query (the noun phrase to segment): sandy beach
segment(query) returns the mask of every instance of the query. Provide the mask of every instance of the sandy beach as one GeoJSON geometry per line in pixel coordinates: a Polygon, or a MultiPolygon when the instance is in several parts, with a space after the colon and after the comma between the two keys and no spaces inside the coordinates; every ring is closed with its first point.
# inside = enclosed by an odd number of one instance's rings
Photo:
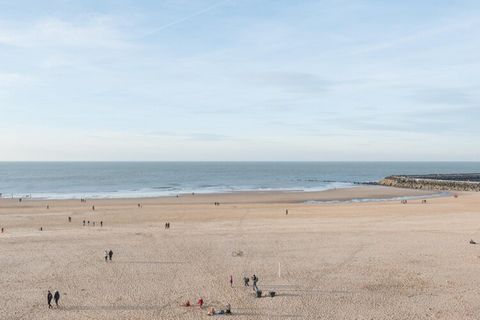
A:
{"type": "Polygon", "coordinates": [[[6,228],[0,236],[0,319],[207,319],[208,306],[220,310],[230,302],[234,319],[478,319],[480,308],[480,246],[468,244],[470,239],[480,240],[480,193],[459,193],[458,198],[433,196],[426,191],[371,186],[320,192],[266,192],[198,195],[140,199],[66,200],[34,200],[0,199],[0,227],[6,228]],[[265,293],[276,291],[276,297],[256,298],[251,287],[244,287],[242,278],[254,274],[259,278],[258,287],[265,293]],[[60,308],[47,309],[46,290],[60,290],[60,308]],[[426,204],[419,198],[409,200],[407,204],[388,199],[404,196],[425,196],[426,204]],[[204,308],[180,306],[188,300],[194,305],[200,297],[205,301],[204,308]],[[378,202],[350,202],[345,200],[368,198],[386,199],[378,202]],[[104,262],[105,249],[112,249],[114,253],[112,262],[104,262]],[[164,226],[167,221],[172,225],[168,231],[164,226]],[[90,226],[83,226],[83,220],[90,221],[90,226]],[[228,282],[233,274],[233,288],[228,282]]]}

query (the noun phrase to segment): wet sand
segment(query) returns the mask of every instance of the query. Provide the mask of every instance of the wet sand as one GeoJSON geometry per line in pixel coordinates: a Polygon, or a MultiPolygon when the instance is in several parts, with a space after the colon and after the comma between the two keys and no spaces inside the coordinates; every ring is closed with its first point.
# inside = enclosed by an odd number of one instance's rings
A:
{"type": "Polygon", "coordinates": [[[458,197],[432,197],[423,205],[421,199],[409,200],[407,205],[396,201],[357,203],[346,202],[309,204],[305,201],[318,201],[411,196],[428,196],[429,192],[373,186],[308,193],[290,192],[240,193],[138,199],[77,200],[36,201],[30,200],[0,199],[0,226],[6,229],[0,236],[0,319],[207,319],[207,306],[222,309],[227,302],[232,305],[232,318],[247,319],[477,319],[480,305],[480,246],[468,244],[469,239],[480,240],[480,193],[460,193],[458,197]],[[243,286],[242,277],[255,274],[259,277],[258,287],[265,292],[276,291],[277,297],[255,298],[253,290],[243,286]],[[46,305],[47,289],[61,291],[60,309],[49,310],[46,305]],[[180,306],[185,300],[195,303],[201,296],[205,302],[204,308],[180,306]],[[104,262],[104,252],[107,248],[114,251],[113,262],[104,262]],[[82,220],[96,221],[96,226],[82,226],[82,220]],[[166,221],[172,224],[168,231],[163,227],[166,221]],[[229,283],[230,274],[234,277],[233,289],[229,283]]]}

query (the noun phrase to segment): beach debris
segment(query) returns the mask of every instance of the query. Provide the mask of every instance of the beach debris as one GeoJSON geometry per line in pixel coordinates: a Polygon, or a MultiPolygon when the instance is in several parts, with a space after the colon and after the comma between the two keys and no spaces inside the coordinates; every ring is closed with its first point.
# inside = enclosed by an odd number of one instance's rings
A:
{"type": "Polygon", "coordinates": [[[478,244],[472,239],[468,242],[471,244],[478,244]]]}
{"type": "Polygon", "coordinates": [[[233,257],[242,257],[244,254],[245,253],[241,250],[237,250],[239,251],[233,251],[232,254],[233,257]]]}

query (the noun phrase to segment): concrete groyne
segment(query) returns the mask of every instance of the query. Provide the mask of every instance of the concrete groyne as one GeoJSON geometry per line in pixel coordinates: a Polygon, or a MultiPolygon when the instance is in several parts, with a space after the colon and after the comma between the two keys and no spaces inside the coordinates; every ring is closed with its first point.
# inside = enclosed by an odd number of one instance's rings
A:
{"type": "Polygon", "coordinates": [[[473,174],[441,174],[419,175],[397,175],[389,176],[379,181],[380,185],[403,188],[416,189],[433,190],[456,191],[480,191],[480,173],[475,173],[473,174]]]}

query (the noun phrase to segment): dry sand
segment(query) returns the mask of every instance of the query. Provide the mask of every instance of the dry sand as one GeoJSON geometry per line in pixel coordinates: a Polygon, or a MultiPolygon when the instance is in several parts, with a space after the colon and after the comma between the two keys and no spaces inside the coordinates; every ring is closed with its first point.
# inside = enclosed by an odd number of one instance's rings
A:
{"type": "Polygon", "coordinates": [[[234,319],[478,319],[480,315],[480,245],[469,245],[470,238],[480,240],[480,193],[462,193],[457,197],[433,197],[424,205],[417,199],[401,205],[400,201],[306,204],[306,200],[342,200],[354,198],[393,197],[404,195],[424,195],[428,192],[377,187],[364,187],[312,193],[251,193],[202,195],[144,199],[88,200],[86,204],[76,200],[43,201],[0,199],[0,226],[6,229],[0,236],[0,319],[207,319],[207,308],[182,307],[181,303],[189,299],[193,304],[201,296],[207,305],[220,309],[227,303],[231,303],[234,319]],[[272,290],[278,292],[276,297],[255,298],[252,289],[243,287],[242,276],[259,276],[259,287],[265,292],[272,290]],[[61,291],[61,308],[50,310],[46,306],[46,291],[61,291]],[[113,262],[103,260],[104,249],[114,250],[113,262]],[[82,227],[82,220],[96,221],[96,226],[82,227]],[[165,221],[171,221],[171,230],[164,230],[165,221]],[[229,275],[234,277],[233,289],[229,284],[229,275]],[[212,205],[217,200],[221,206],[212,205]]]}

